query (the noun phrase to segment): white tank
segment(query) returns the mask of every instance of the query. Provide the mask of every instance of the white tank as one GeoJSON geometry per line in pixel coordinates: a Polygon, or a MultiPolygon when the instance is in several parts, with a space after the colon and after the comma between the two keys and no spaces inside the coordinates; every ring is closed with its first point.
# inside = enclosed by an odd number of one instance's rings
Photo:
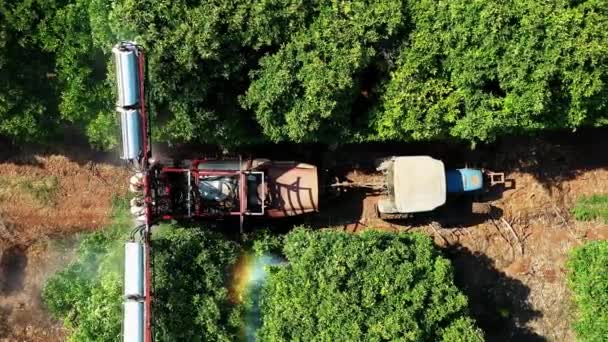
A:
{"type": "Polygon", "coordinates": [[[143,342],[144,328],[144,306],[142,302],[132,301],[128,301],[124,303],[123,337],[123,342],[143,342]]]}
{"type": "Polygon", "coordinates": [[[116,108],[120,115],[122,143],[122,153],[121,158],[127,160],[135,160],[142,154],[143,135],[140,114],[139,110],[116,108]]]}
{"type": "Polygon", "coordinates": [[[122,46],[118,45],[112,49],[115,59],[117,90],[118,99],[117,104],[120,107],[134,106],[138,104],[139,96],[139,82],[138,57],[135,48],[131,46],[122,46]]]}
{"type": "Polygon", "coordinates": [[[144,268],[143,245],[139,242],[127,242],[125,246],[124,294],[126,298],[135,297],[143,297],[144,293],[144,268]]]}

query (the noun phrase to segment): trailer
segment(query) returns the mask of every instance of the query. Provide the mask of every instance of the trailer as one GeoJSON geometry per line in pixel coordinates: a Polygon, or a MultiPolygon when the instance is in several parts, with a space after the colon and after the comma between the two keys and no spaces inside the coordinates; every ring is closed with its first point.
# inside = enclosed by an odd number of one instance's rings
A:
{"type": "MultiPolygon", "coordinates": [[[[242,222],[246,216],[261,216],[269,218],[279,218],[300,215],[318,211],[319,187],[316,167],[309,164],[291,161],[274,161],[262,158],[245,160],[239,159],[200,159],[186,162],[187,166],[168,166],[164,163],[154,161],[151,165],[149,172],[152,205],[151,215],[152,221],[179,219],[215,219],[230,216],[239,216],[242,222]]],[[[143,186],[143,178],[137,176],[130,186],[137,191],[143,186]]],[[[143,212],[144,202],[132,202],[132,213],[143,212]]]]}

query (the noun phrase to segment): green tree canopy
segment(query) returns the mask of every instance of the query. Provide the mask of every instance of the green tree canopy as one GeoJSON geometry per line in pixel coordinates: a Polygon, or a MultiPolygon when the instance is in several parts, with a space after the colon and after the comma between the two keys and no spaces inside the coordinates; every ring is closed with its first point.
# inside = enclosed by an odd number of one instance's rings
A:
{"type": "Polygon", "coordinates": [[[285,1],[281,0],[195,1],[148,0],[144,1],[117,1],[111,14],[113,31],[120,39],[134,39],[149,50],[148,57],[150,95],[157,115],[157,123],[162,124],[157,134],[160,139],[172,141],[198,141],[228,145],[262,140],[255,120],[239,105],[239,98],[246,90],[249,84],[248,73],[257,65],[260,58],[288,40],[291,34],[303,26],[316,9],[313,1],[295,0],[285,1]]]}
{"type": "Polygon", "coordinates": [[[200,142],[230,145],[266,141],[324,142],[328,143],[385,140],[461,139],[472,143],[490,141],[503,134],[520,134],[539,130],[607,125],[608,92],[608,3],[603,0],[525,0],[381,1],[249,0],[223,1],[149,0],[13,0],[0,5],[0,133],[21,140],[42,138],[46,132],[66,122],[83,127],[94,145],[109,147],[117,144],[113,67],[109,49],[120,40],[135,40],[147,49],[147,81],[155,138],[172,142],[200,142]]]}
{"type": "Polygon", "coordinates": [[[99,46],[95,46],[91,26],[96,21],[100,21],[97,1],[81,0],[74,1],[46,0],[11,1],[0,4],[0,43],[1,48],[0,67],[0,99],[7,98],[0,102],[0,133],[21,141],[41,139],[51,131],[58,131],[63,123],[71,123],[86,129],[92,143],[103,148],[116,145],[118,136],[113,118],[112,95],[113,83],[106,81],[108,57],[100,47],[105,47],[107,52],[111,46],[106,40],[99,46]]]}
{"type": "Polygon", "coordinates": [[[362,85],[360,79],[362,72],[376,61],[383,45],[390,45],[390,39],[399,34],[407,23],[405,1],[372,1],[360,0],[327,2],[321,5],[319,13],[307,27],[294,33],[290,38],[276,53],[267,55],[260,60],[260,69],[252,73],[254,79],[249,88],[244,102],[247,106],[254,109],[256,116],[266,136],[275,141],[285,140],[306,141],[326,140],[330,137],[344,137],[354,132],[350,129],[354,102],[360,95],[362,85]]]}
{"type": "Polygon", "coordinates": [[[230,268],[236,261],[239,251],[238,245],[215,233],[193,229],[165,226],[166,230],[155,237],[154,244],[154,307],[156,340],[163,341],[235,341],[240,324],[240,310],[228,300],[227,282],[230,276],[230,268]]]}
{"type": "Polygon", "coordinates": [[[414,28],[398,59],[398,65],[387,82],[378,108],[374,113],[373,122],[375,129],[373,137],[396,139],[425,139],[450,136],[471,141],[488,141],[500,134],[551,128],[575,128],[580,126],[605,124],[608,99],[608,34],[604,28],[608,23],[608,3],[600,0],[578,1],[555,0],[546,2],[522,0],[498,1],[478,1],[460,0],[445,2],[425,0],[410,3],[414,28]]]}
{"type": "MultiPolygon", "coordinates": [[[[7,4],[0,2],[0,134],[11,137],[16,137],[24,141],[32,141],[44,137],[44,131],[39,126],[52,126],[56,124],[56,115],[47,115],[47,111],[51,106],[51,112],[56,97],[55,90],[48,78],[49,74],[53,72],[53,56],[42,51],[32,44],[34,30],[30,22],[22,21],[7,8],[7,4]]],[[[33,12],[27,15],[35,18],[37,13],[33,12]]]]}
{"type": "Polygon", "coordinates": [[[334,231],[315,232],[304,230],[297,230],[287,235],[284,247],[284,252],[289,265],[272,268],[261,299],[262,326],[257,335],[263,341],[388,341],[394,340],[409,341],[483,341],[483,335],[467,314],[467,298],[454,286],[451,263],[440,255],[427,236],[412,234],[393,234],[369,231],[359,234],[351,234],[334,231]]]}

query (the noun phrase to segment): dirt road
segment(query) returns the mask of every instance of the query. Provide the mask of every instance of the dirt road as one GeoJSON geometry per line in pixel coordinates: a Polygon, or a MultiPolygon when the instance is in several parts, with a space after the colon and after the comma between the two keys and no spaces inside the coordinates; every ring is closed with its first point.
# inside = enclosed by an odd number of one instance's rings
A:
{"type": "MultiPolygon", "coordinates": [[[[418,231],[432,236],[454,263],[457,283],[470,298],[471,311],[491,341],[573,341],[570,295],[565,282],[565,262],[571,248],[591,239],[608,239],[608,227],[602,223],[579,223],[572,220],[568,210],[580,195],[608,192],[608,137],[607,131],[592,131],[581,134],[548,134],[541,138],[504,139],[498,143],[473,150],[454,144],[374,144],[342,147],[330,152],[320,146],[292,146],[282,149],[254,146],[250,151],[261,157],[302,160],[338,170],[344,178],[363,182],[374,178],[371,160],[389,155],[429,154],[445,161],[448,166],[472,165],[506,172],[508,178],[514,181],[515,188],[497,192],[486,198],[495,208],[492,217],[479,220],[464,220],[462,224],[443,225],[426,222],[416,224],[388,223],[378,219],[374,207],[378,194],[353,190],[334,201],[321,203],[321,213],[303,222],[316,227],[331,226],[349,231],[376,229],[395,231],[418,231]]],[[[0,161],[0,213],[4,224],[0,224],[0,275],[4,281],[0,288],[0,330],[0,341],[55,341],[64,338],[58,324],[50,319],[40,304],[40,290],[47,276],[66,263],[70,256],[58,252],[53,237],[67,237],[79,232],[97,229],[106,223],[113,195],[124,193],[127,172],[122,168],[101,162],[94,156],[59,156],[29,152],[0,161]]]]}

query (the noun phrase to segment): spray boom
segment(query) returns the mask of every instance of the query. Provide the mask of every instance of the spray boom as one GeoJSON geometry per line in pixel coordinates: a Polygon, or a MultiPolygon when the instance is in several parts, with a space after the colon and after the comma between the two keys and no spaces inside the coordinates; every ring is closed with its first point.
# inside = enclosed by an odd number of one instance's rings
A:
{"type": "Polygon", "coordinates": [[[123,341],[128,342],[152,342],[151,309],[150,227],[151,222],[150,207],[151,199],[149,167],[148,159],[151,154],[149,140],[148,120],[144,87],[144,50],[133,42],[120,42],[112,50],[115,59],[117,90],[118,99],[116,103],[121,125],[122,147],[121,158],[125,160],[132,165],[136,172],[130,179],[130,189],[136,196],[131,200],[132,208],[137,208],[137,223],[145,228],[136,231],[140,233],[138,237],[134,236],[125,245],[125,256],[123,341]]]}

